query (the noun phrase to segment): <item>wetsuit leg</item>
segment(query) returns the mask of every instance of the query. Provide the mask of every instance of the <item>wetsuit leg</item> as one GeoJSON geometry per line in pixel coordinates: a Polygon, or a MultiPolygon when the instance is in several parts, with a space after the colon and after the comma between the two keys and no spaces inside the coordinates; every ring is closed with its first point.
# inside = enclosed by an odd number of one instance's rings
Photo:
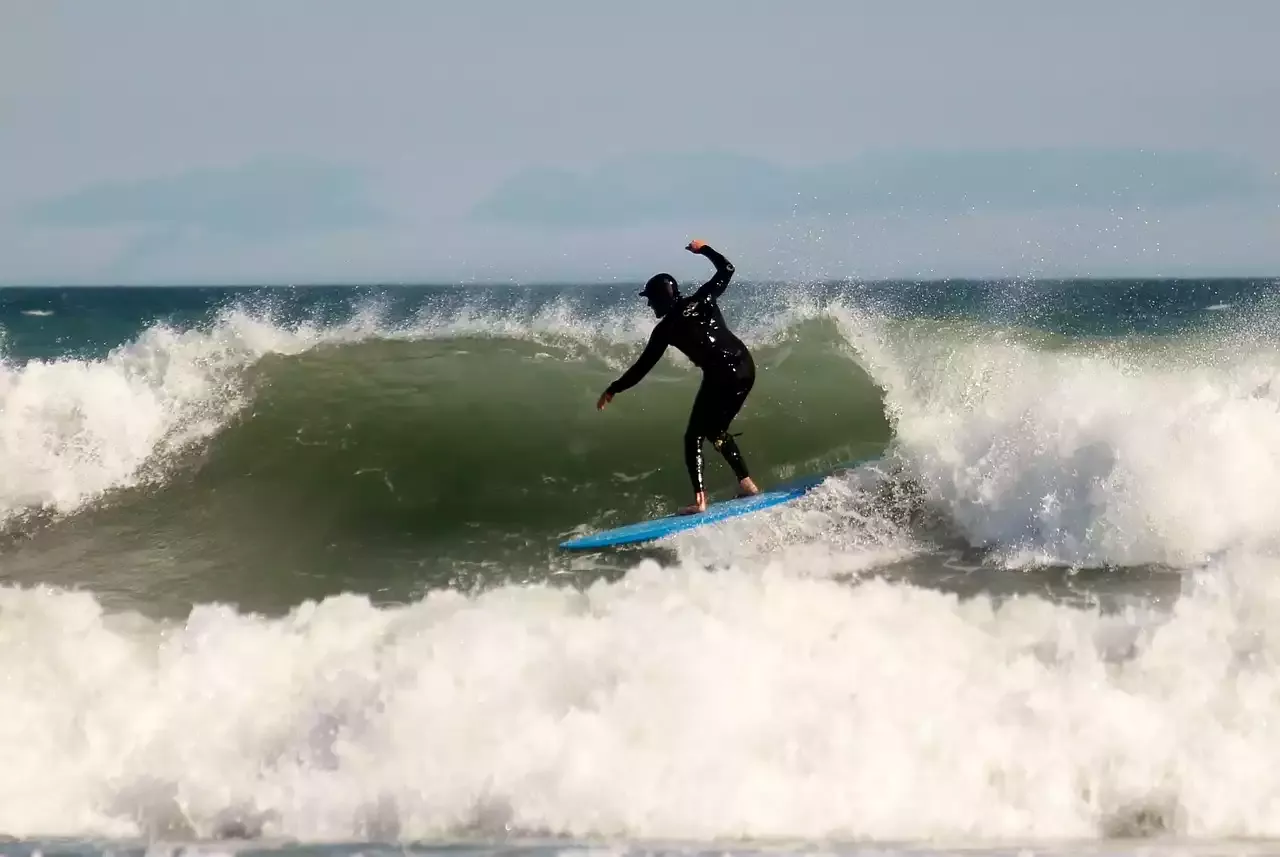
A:
{"type": "Polygon", "coordinates": [[[731,468],[739,482],[750,476],[747,466],[735,441],[728,431],[728,427],[743,405],[753,385],[754,378],[738,382],[726,398],[724,408],[721,413],[722,423],[718,431],[709,435],[709,439],[731,468]]]}
{"type": "Polygon", "coordinates": [[[754,367],[748,364],[747,369],[730,376],[716,375],[705,376],[694,402],[684,440],[686,464],[695,493],[705,491],[702,446],[703,439],[709,439],[731,467],[739,481],[748,478],[749,471],[737,445],[727,429],[741,408],[754,384],[754,367]]]}

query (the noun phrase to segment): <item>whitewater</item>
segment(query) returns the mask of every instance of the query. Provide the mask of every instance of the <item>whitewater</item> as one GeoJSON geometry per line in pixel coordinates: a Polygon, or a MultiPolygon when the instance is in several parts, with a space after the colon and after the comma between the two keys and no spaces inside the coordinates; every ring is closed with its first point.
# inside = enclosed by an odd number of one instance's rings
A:
{"type": "Polygon", "coordinates": [[[65,345],[74,308],[34,289],[0,305],[0,759],[0,832],[31,848],[87,839],[74,853],[214,840],[288,852],[292,842],[418,848],[525,842],[546,852],[608,846],[622,851],[799,848],[1090,848],[1129,838],[1198,848],[1280,836],[1280,777],[1269,759],[1280,745],[1280,554],[1280,316],[1271,282],[915,285],[744,290],[725,313],[756,353],[762,380],[742,418],[744,452],[768,482],[874,452],[872,463],[791,505],[684,535],[653,549],[576,558],[553,549],[564,534],[662,512],[685,498],[678,443],[697,378],[675,354],[603,416],[593,399],[637,354],[653,321],[613,291],[560,290],[536,301],[480,291],[357,294],[335,317],[313,292],[219,296],[186,317],[165,313],[177,290],[152,290],[109,331],[65,345]]]}

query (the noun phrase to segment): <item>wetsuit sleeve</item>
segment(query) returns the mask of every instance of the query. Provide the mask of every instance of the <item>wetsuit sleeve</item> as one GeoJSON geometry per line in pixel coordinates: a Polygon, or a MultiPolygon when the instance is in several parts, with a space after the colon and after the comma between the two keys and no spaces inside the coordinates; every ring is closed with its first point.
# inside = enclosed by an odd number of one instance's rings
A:
{"type": "Polygon", "coordinates": [[[716,274],[698,290],[695,296],[701,299],[719,297],[726,288],[735,271],[734,266],[720,253],[708,245],[704,245],[697,252],[711,260],[716,268],[716,274]]]}
{"type": "Polygon", "coordinates": [[[639,382],[654,366],[666,350],[668,343],[666,332],[666,325],[659,323],[654,329],[644,350],[632,366],[619,378],[609,385],[607,392],[615,395],[630,388],[639,382]]]}

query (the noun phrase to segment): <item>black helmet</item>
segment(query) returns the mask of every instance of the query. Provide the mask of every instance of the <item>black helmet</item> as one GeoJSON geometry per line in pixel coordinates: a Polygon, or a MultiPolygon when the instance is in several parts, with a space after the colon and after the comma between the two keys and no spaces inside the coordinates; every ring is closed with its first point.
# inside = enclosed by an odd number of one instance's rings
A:
{"type": "Polygon", "coordinates": [[[648,298],[648,302],[656,317],[661,318],[665,316],[675,304],[679,296],[677,281],[670,274],[660,273],[649,279],[644,288],[639,294],[648,298]]]}
{"type": "Polygon", "coordinates": [[[669,300],[678,296],[678,283],[669,273],[659,273],[648,280],[644,288],[639,292],[640,296],[661,298],[669,300]]]}

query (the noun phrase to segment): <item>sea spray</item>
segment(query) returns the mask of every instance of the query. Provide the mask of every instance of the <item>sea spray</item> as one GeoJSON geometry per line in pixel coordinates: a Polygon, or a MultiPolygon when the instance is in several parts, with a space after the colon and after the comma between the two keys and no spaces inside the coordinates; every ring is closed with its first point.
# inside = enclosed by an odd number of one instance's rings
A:
{"type": "Polygon", "coordinates": [[[941,336],[934,326],[881,323],[837,308],[832,310],[864,366],[886,390],[886,407],[894,426],[894,445],[911,474],[973,544],[998,546],[1007,559],[1080,565],[1163,563],[1186,565],[1228,548],[1273,546],[1280,531],[1280,504],[1265,500],[1280,493],[1280,345],[1275,341],[1247,352],[1187,347],[1173,360],[1164,347],[1146,351],[1105,346],[1040,349],[1006,337],[941,336]]]}

